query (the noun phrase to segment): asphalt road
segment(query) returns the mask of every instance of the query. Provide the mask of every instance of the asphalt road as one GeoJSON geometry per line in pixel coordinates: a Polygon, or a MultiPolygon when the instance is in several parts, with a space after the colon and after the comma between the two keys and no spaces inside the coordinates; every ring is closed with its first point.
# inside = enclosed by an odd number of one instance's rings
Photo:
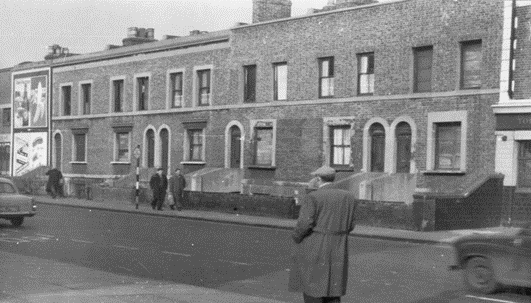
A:
{"type": "MultiPolygon", "coordinates": [[[[287,289],[291,251],[293,247],[288,230],[150,216],[136,213],[122,213],[39,204],[39,215],[27,219],[22,227],[13,229],[8,221],[0,221],[0,254],[4,254],[0,269],[0,288],[15,293],[53,291],[59,288],[96,287],[103,285],[116,285],[120,280],[138,283],[179,283],[289,302],[302,302],[300,294],[290,293],[287,289]]],[[[449,247],[361,238],[350,238],[350,269],[349,290],[343,302],[403,302],[426,303],[449,302],[455,303],[506,302],[531,302],[529,298],[518,289],[489,296],[479,296],[465,292],[459,272],[447,272],[447,266],[453,263],[453,253],[449,247]]]]}

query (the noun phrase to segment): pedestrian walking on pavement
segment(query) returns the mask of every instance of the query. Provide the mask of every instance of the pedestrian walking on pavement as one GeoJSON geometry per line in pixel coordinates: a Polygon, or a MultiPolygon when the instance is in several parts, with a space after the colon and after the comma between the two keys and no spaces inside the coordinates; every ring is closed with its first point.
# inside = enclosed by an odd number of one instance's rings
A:
{"type": "Polygon", "coordinates": [[[150,182],[150,186],[152,191],[153,197],[151,204],[153,209],[162,210],[162,206],[164,202],[168,185],[168,181],[166,176],[163,172],[163,168],[160,167],[155,174],[151,177],[150,182]]]}
{"type": "Polygon", "coordinates": [[[53,168],[49,170],[44,174],[48,176],[48,179],[46,187],[46,192],[51,195],[54,200],[57,196],[61,197],[64,197],[63,189],[63,185],[64,181],[63,176],[60,170],[59,170],[55,167],[53,167],[53,168]]]}
{"type": "Polygon", "coordinates": [[[169,182],[169,191],[172,196],[173,202],[174,203],[170,206],[173,211],[176,207],[178,211],[181,211],[183,206],[182,204],[184,201],[184,190],[186,186],[186,182],[185,177],[181,174],[181,170],[178,166],[175,170],[174,174],[170,177],[169,182]]]}
{"type": "Polygon", "coordinates": [[[341,302],[341,297],[346,294],[348,275],[348,234],[355,228],[355,221],[354,214],[357,203],[355,196],[350,192],[339,189],[327,188],[334,181],[336,173],[334,169],[327,166],[323,166],[311,174],[319,178],[319,188],[303,198],[297,223],[292,236],[296,244],[289,280],[289,290],[295,292],[303,292],[304,303],[317,302],[341,302]]]}

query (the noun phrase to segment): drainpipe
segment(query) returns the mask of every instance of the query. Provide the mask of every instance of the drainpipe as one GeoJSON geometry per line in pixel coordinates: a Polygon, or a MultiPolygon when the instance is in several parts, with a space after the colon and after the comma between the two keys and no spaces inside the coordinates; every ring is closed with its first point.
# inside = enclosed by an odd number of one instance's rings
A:
{"type": "Polygon", "coordinates": [[[516,17],[515,18],[516,12],[516,0],[512,0],[511,24],[510,44],[509,61],[508,90],[509,99],[513,99],[513,95],[514,91],[513,90],[514,68],[514,55],[515,41],[516,41],[515,37],[515,33],[516,17]]]}

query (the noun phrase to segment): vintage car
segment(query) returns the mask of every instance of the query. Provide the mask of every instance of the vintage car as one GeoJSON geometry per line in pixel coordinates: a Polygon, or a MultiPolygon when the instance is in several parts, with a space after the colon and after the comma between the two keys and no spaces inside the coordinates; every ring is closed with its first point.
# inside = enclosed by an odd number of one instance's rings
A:
{"type": "Polygon", "coordinates": [[[9,179],[0,177],[0,218],[10,220],[14,226],[21,226],[25,217],[33,217],[36,213],[36,206],[33,198],[20,194],[14,183],[9,179]]]}
{"type": "Polygon", "coordinates": [[[497,233],[480,233],[461,237],[453,243],[456,264],[449,267],[450,270],[463,270],[464,282],[470,291],[486,294],[495,292],[505,286],[531,287],[531,221],[520,228],[509,228],[505,231],[497,233]]]}

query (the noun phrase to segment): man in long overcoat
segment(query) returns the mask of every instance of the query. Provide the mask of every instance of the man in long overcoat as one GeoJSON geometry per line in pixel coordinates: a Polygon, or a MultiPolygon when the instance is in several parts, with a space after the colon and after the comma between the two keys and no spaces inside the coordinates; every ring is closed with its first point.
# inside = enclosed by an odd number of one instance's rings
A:
{"type": "Polygon", "coordinates": [[[172,175],[169,181],[169,190],[172,195],[174,204],[170,207],[174,210],[176,206],[178,211],[181,211],[183,206],[182,203],[184,200],[184,190],[186,186],[186,182],[185,177],[181,173],[180,168],[176,168],[174,175],[172,175]]]}
{"type": "Polygon", "coordinates": [[[151,204],[153,209],[157,208],[157,210],[162,210],[162,206],[165,198],[168,185],[168,181],[166,175],[163,174],[163,168],[158,168],[157,173],[152,176],[150,180],[150,185],[153,195],[153,199],[151,204]]]}
{"type": "Polygon", "coordinates": [[[323,166],[311,174],[319,178],[319,189],[305,196],[302,202],[297,224],[294,230],[292,237],[296,245],[292,268],[290,272],[289,285],[289,291],[303,292],[304,302],[340,302],[342,296],[346,294],[348,275],[348,234],[355,228],[355,221],[354,214],[357,203],[354,195],[345,190],[326,188],[335,178],[335,170],[327,166],[323,166]]]}
{"type": "Polygon", "coordinates": [[[48,180],[46,186],[46,192],[50,194],[53,198],[56,198],[58,194],[60,198],[64,196],[62,185],[61,182],[63,182],[63,176],[60,170],[59,170],[55,167],[53,167],[53,168],[49,170],[44,174],[48,176],[48,180]]]}

